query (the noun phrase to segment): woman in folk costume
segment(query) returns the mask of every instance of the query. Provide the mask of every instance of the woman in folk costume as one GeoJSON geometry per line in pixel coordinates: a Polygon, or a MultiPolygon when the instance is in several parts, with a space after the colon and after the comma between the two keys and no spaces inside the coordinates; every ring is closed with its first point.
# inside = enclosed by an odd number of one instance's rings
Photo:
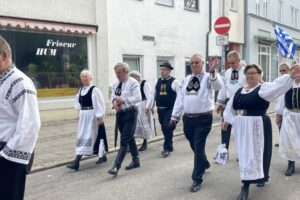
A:
{"type": "Polygon", "coordinates": [[[272,129],[270,119],[266,113],[269,106],[269,102],[276,100],[278,97],[292,87],[294,77],[300,77],[300,67],[294,69],[291,75],[284,75],[278,78],[273,82],[268,82],[262,83],[262,70],[260,66],[253,64],[245,67],[244,74],[245,72],[247,84],[238,90],[235,94],[229,101],[224,112],[224,121],[221,128],[225,129],[230,124],[232,124],[234,130],[236,147],[239,160],[240,176],[242,180],[243,186],[237,200],[244,200],[248,199],[249,188],[250,184],[256,183],[258,187],[263,187],[269,178],[269,170],[272,152],[272,129]]]}
{"type": "Polygon", "coordinates": [[[290,176],[294,174],[295,170],[295,160],[300,160],[300,102],[300,81],[295,80],[292,87],[283,95],[279,101],[277,112],[279,114],[282,116],[282,122],[280,132],[280,136],[279,155],[284,159],[288,160],[288,165],[287,169],[285,173],[286,176],[290,176]]]}
{"type": "Polygon", "coordinates": [[[74,107],[79,110],[79,118],[77,138],[76,147],[76,157],[74,161],[67,166],[67,167],[76,171],[79,169],[79,163],[83,155],[88,156],[94,154],[98,154],[99,158],[100,159],[96,162],[97,164],[108,161],[107,160],[105,153],[108,149],[105,128],[103,118],[105,114],[105,103],[101,91],[96,87],[92,83],[92,76],[91,72],[87,70],[83,70],[80,75],[81,83],[82,81],[83,87],[79,91],[75,98],[75,102],[74,107]]]}
{"type": "Polygon", "coordinates": [[[132,71],[131,73],[130,71],[130,76],[134,78],[139,82],[142,99],[142,101],[138,103],[138,110],[137,123],[134,135],[135,138],[144,138],[143,143],[141,147],[140,146],[139,151],[143,151],[147,149],[147,140],[151,138],[153,134],[154,130],[154,125],[152,120],[152,116],[151,109],[154,103],[153,98],[152,89],[148,81],[142,79],[141,74],[137,71],[132,71]]]}

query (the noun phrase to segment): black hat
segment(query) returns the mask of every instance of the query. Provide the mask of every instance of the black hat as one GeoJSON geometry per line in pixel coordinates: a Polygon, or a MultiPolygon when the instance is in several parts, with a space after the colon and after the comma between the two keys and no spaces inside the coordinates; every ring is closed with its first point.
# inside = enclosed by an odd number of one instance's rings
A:
{"type": "Polygon", "coordinates": [[[166,63],[163,63],[159,66],[162,67],[166,67],[170,69],[171,70],[173,70],[174,69],[169,62],[164,62],[166,63]]]}

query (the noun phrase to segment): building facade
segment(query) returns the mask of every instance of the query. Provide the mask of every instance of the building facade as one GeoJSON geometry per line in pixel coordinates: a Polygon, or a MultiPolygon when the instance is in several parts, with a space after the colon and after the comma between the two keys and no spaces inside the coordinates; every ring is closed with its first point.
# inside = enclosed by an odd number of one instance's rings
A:
{"type": "MultiPolygon", "coordinates": [[[[76,118],[76,112],[73,108],[74,95],[78,92],[80,85],[79,74],[81,70],[87,68],[93,72],[93,83],[100,88],[107,103],[107,112],[111,112],[109,98],[112,83],[116,80],[113,68],[117,62],[127,62],[132,70],[137,70],[153,85],[159,76],[159,65],[163,62],[168,61],[174,66],[173,75],[181,81],[190,72],[188,65],[189,57],[195,53],[206,54],[206,35],[208,31],[209,0],[78,0],[63,0],[41,1],[29,0],[25,1],[19,0],[10,1],[0,0],[0,33],[11,44],[13,51],[13,59],[17,66],[31,78],[37,87],[39,103],[42,121],[46,121],[76,118]]],[[[209,50],[218,51],[218,47],[211,45],[209,50]]]]}

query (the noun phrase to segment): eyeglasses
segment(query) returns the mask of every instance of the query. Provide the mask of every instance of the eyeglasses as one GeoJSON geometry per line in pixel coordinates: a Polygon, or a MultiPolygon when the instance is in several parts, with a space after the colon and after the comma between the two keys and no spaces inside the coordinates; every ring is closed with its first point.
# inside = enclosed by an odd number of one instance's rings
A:
{"type": "Polygon", "coordinates": [[[258,72],[249,72],[244,74],[247,76],[255,76],[253,75],[258,74],[258,72]]]}
{"type": "Polygon", "coordinates": [[[190,62],[191,65],[196,64],[200,64],[200,61],[195,61],[193,62],[194,61],[190,62]]]}

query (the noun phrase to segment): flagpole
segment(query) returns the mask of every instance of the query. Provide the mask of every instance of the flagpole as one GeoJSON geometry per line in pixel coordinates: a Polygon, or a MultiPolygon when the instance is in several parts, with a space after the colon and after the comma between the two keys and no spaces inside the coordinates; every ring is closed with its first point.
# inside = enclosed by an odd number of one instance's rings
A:
{"type": "MultiPolygon", "coordinates": [[[[279,37],[282,43],[287,50],[288,52],[288,54],[292,55],[292,59],[293,61],[293,65],[296,64],[297,64],[297,62],[294,57],[295,56],[291,54],[291,52],[289,48],[287,46],[285,42],[286,41],[282,41],[282,38],[279,37]]],[[[275,21],[271,21],[271,23],[275,31],[275,26],[276,26],[274,22],[275,21]]]]}

